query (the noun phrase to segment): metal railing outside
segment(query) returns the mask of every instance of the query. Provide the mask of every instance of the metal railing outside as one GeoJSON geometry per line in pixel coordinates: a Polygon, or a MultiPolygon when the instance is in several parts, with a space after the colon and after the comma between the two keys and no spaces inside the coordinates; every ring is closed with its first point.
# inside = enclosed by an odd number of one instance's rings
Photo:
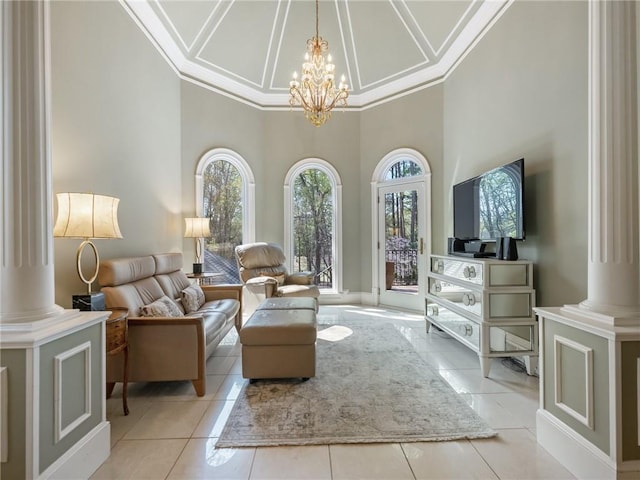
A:
{"type": "Polygon", "coordinates": [[[385,250],[385,260],[394,264],[393,269],[393,286],[413,286],[417,285],[418,277],[418,249],[403,249],[401,250],[385,250]]]}

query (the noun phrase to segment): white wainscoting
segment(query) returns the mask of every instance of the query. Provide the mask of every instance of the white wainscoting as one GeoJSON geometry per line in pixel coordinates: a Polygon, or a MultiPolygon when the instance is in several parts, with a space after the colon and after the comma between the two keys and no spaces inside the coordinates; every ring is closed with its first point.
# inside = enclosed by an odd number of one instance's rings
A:
{"type": "Polygon", "coordinates": [[[593,349],[574,341],[558,335],[554,335],[554,397],[556,406],[592,430],[594,429],[594,398],[593,385],[594,381],[593,374],[593,349]],[[563,346],[578,352],[584,356],[584,369],[585,389],[584,393],[585,409],[584,413],[579,412],[564,402],[562,379],[563,360],[561,351],[563,346]]]}
{"type": "MultiPolygon", "coordinates": [[[[69,350],[62,352],[54,357],[54,408],[55,416],[54,421],[55,443],[57,443],[91,416],[91,342],[85,342],[69,350]],[[84,381],[84,411],[66,426],[62,426],[63,390],[63,384],[62,386],[64,362],[77,355],[83,355],[84,371],[83,379],[84,381]]],[[[72,395],[71,391],[66,393],[72,395]]]]}

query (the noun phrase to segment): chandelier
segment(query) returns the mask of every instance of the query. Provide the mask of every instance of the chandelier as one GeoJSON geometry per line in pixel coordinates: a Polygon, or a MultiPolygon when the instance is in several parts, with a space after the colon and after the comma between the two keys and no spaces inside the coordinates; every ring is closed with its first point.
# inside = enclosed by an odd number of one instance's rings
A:
{"type": "Polygon", "coordinates": [[[316,35],[307,41],[307,51],[302,68],[301,77],[299,83],[297,71],[293,75],[293,79],[290,83],[290,102],[291,107],[300,105],[304,110],[306,118],[316,126],[322,126],[331,116],[331,110],[336,106],[347,107],[348,88],[343,75],[337,89],[334,82],[335,66],[331,61],[331,55],[327,55],[326,61],[324,55],[328,48],[328,42],[318,35],[318,0],[316,0],[316,35]]]}

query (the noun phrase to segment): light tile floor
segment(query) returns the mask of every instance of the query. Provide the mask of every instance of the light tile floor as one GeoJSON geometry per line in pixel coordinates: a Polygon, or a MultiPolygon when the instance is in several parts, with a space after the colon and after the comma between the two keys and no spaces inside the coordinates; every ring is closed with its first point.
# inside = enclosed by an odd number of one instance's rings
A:
{"type": "Polygon", "coordinates": [[[427,335],[424,320],[421,316],[375,307],[357,306],[321,306],[319,318],[334,322],[344,318],[367,318],[374,324],[392,320],[426,363],[436,370],[499,434],[496,438],[466,441],[389,444],[371,444],[215,449],[215,444],[236,399],[246,381],[241,376],[240,346],[235,331],[230,332],[207,363],[207,389],[205,397],[197,397],[190,382],[138,383],[129,386],[129,415],[123,417],[120,386],[116,386],[113,396],[107,402],[107,417],[111,424],[112,454],[91,478],[98,479],[455,479],[566,479],[574,477],[535,441],[535,413],[538,406],[538,379],[518,370],[518,366],[501,359],[493,359],[489,378],[482,377],[477,355],[448,336],[434,329],[427,335]]]}

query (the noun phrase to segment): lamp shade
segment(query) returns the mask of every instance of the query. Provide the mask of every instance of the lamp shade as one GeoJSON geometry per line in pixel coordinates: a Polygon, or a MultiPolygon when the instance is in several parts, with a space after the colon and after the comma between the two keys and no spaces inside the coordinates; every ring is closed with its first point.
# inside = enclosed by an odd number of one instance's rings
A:
{"type": "Polygon", "coordinates": [[[211,236],[209,225],[211,220],[208,218],[185,218],[185,232],[184,237],[189,238],[207,238],[211,236]]]}
{"type": "Polygon", "coordinates": [[[55,237],[93,239],[122,238],[118,223],[117,211],[119,202],[118,198],[87,193],[57,193],[58,213],[53,233],[55,237]]]}

